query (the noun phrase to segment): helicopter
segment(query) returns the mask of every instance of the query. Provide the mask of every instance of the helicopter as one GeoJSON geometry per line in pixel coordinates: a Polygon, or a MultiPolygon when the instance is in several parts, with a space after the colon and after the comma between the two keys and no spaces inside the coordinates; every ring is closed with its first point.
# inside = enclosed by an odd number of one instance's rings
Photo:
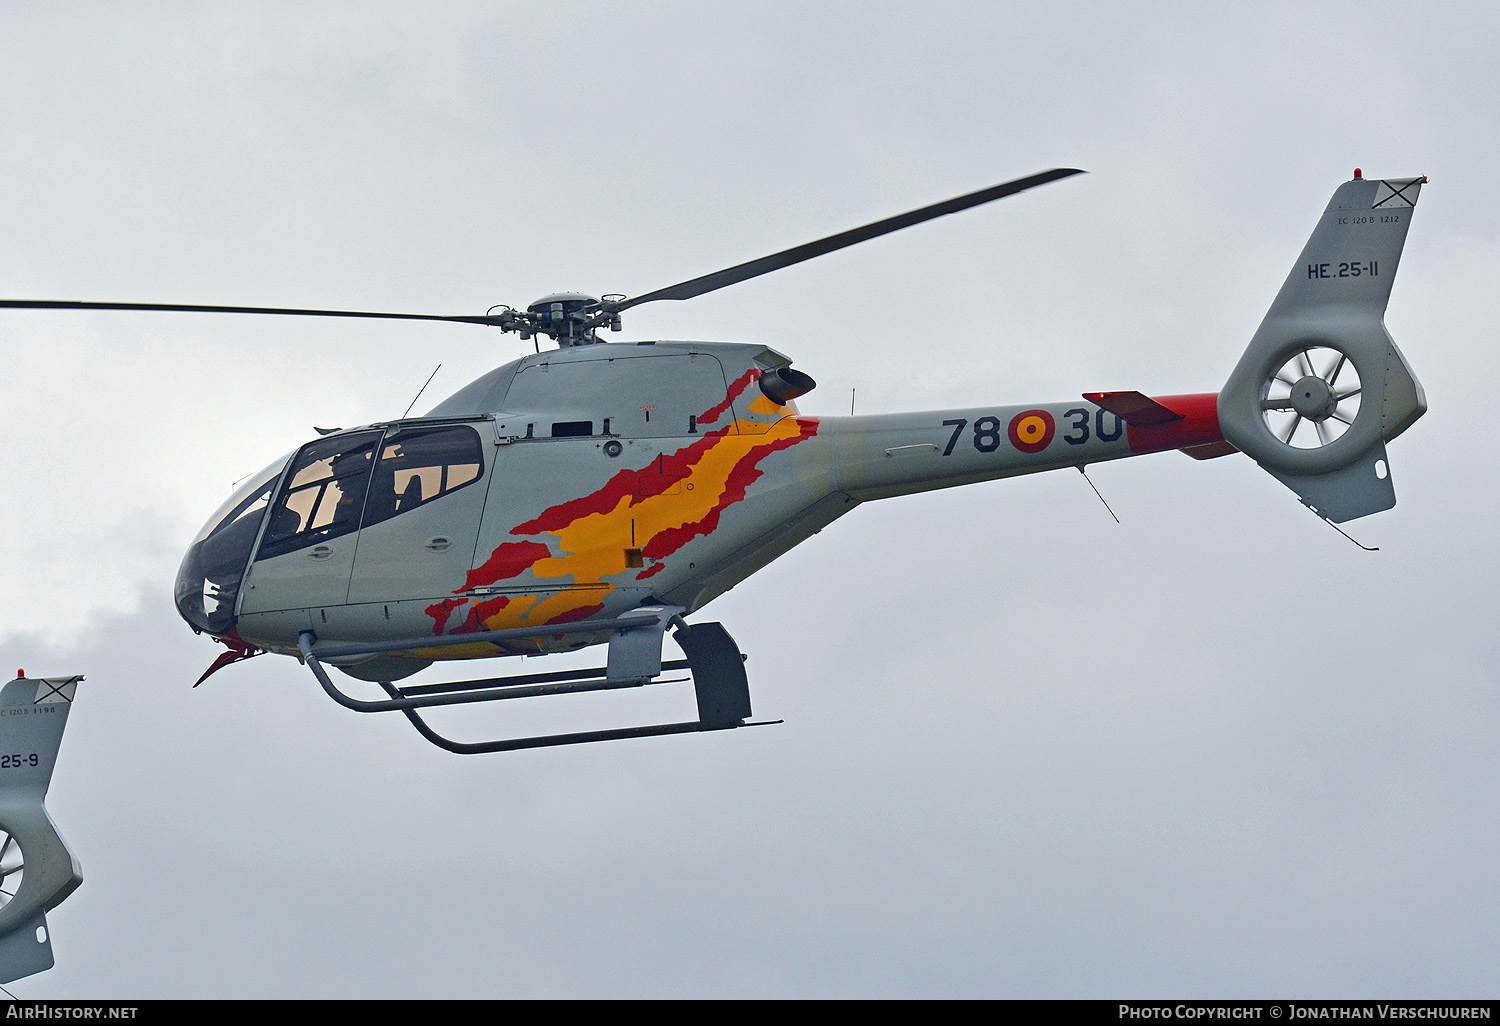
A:
{"type": "Polygon", "coordinates": [[[193,537],[176,579],[174,603],[188,625],[227,646],[197,683],[229,664],[268,652],[298,657],[332,699],[355,712],[401,712],[425,739],[453,753],[474,754],[760,725],[752,716],[745,656],[721,623],[688,621],[699,609],[866,501],[1177,449],[1200,461],[1245,452],[1333,526],[1396,504],[1385,446],[1426,412],[1426,395],[1383,325],[1384,313],[1423,178],[1353,178],[1338,187],[1260,325],[1220,392],[1150,396],[1137,391],[1088,392],[1065,402],[854,416],[804,416],[795,404],[817,384],[785,355],[765,345],[699,341],[605,342],[599,331],[620,332],[622,313],[647,302],[686,300],[908,227],[1083,173],[1056,167],[640,295],[552,294],[521,310],[502,306],[477,315],[167,304],[0,300],[0,307],[202,312],[444,321],[492,326],[535,342],[535,352],[491,370],[421,415],[326,432],[247,479],[193,537]],[[688,681],[695,690],[698,720],[467,742],[440,735],[421,714],[433,708],[688,681]],[[416,685],[396,683],[438,662],[565,653],[602,644],[608,653],[602,667],[416,685]],[[379,686],[384,698],[356,699],[335,684],[328,667],[379,686]],[[686,658],[662,658],[668,631],[686,658]]]}

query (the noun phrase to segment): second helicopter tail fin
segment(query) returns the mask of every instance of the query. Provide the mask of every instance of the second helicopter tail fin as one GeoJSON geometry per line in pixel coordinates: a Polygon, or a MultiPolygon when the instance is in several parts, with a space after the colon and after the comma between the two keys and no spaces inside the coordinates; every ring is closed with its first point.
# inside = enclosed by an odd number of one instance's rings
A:
{"type": "Polygon", "coordinates": [[[0,689],[0,899],[6,903],[0,909],[0,984],[51,968],[53,957],[45,915],[82,884],[81,868],[59,835],[43,804],[76,689],[83,677],[26,678],[23,674],[0,689]]]}

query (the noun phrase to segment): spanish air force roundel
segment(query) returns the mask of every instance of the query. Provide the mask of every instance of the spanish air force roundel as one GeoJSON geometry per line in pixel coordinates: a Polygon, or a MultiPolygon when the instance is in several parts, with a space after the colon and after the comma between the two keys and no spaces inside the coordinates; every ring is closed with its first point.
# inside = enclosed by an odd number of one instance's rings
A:
{"type": "Polygon", "coordinates": [[[1016,415],[1009,424],[1008,433],[1009,439],[1016,449],[1026,453],[1038,453],[1045,449],[1053,436],[1055,425],[1054,417],[1045,410],[1029,410],[1016,415]]]}

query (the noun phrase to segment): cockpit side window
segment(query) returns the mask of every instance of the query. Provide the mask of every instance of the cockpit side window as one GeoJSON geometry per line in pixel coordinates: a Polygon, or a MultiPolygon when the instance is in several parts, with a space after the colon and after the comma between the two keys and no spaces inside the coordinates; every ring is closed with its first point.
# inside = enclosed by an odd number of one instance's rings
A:
{"type": "Polygon", "coordinates": [[[411,510],[478,480],[483,472],[482,446],[477,431],[465,426],[417,429],[386,436],[376,465],[364,517],[364,526],[370,526],[411,510]]]}
{"type": "Polygon", "coordinates": [[[329,437],[309,444],[299,452],[270,513],[270,518],[257,557],[263,559],[289,552],[353,532],[358,528],[381,431],[329,437]]]}

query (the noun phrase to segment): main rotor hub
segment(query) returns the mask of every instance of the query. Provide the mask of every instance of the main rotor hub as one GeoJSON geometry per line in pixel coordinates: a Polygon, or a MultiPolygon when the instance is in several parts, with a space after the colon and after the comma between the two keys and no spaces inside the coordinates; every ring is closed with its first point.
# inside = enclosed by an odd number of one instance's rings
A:
{"type": "Polygon", "coordinates": [[[597,327],[606,324],[613,330],[619,330],[619,317],[605,314],[600,299],[580,293],[558,293],[545,296],[531,303],[524,314],[511,314],[515,322],[513,327],[525,340],[535,334],[545,335],[555,340],[560,347],[594,344],[600,341],[594,333],[597,327]]]}

